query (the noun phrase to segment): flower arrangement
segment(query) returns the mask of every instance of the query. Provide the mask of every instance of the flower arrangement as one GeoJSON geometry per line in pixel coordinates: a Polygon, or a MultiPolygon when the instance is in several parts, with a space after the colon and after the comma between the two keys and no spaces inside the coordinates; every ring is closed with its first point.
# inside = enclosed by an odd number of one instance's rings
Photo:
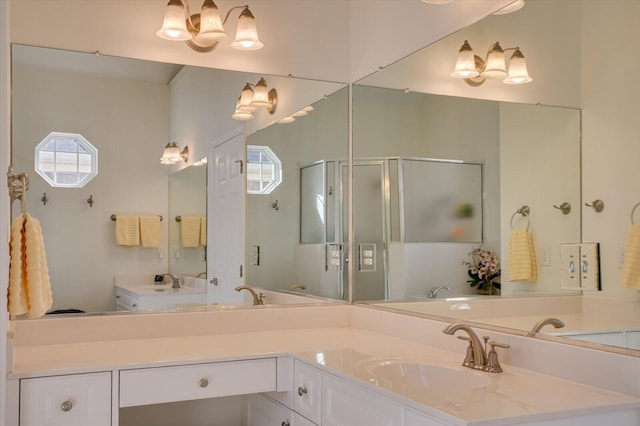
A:
{"type": "Polygon", "coordinates": [[[494,288],[500,288],[500,284],[492,281],[501,275],[499,261],[493,251],[481,245],[473,249],[469,254],[471,261],[462,261],[467,268],[467,272],[471,280],[467,280],[471,287],[476,287],[480,290],[487,292],[491,294],[494,288]]]}

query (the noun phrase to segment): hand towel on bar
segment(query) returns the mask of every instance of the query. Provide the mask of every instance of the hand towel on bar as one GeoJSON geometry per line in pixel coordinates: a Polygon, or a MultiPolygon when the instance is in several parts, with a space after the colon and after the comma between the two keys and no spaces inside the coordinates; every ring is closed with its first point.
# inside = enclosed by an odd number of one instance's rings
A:
{"type": "Polygon", "coordinates": [[[138,216],[121,215],[117,215],[116,218],[115,235],[117,244],[121,246],[136,246],[140,244],[140,229],[139,225],[140,221],[138,216]]]}
{"type": "Polygon", "coordinates": [[[186,248],[197,247],[199,246],[200,238],[200,217],[190,217],[182,216],[181,222],[181,236],[182,246],[186,248]]]}
{"type": "Polygon", "coordinates": [[[510,235],[508,247],[508,273],[510,282],[519,281],[536,281],[537,277],[537,268],[531,234],[528,230],[513,230],[510,235]]]}
{"type": "Polygon", "coordinates": [[[142,247],[159,247],[161,240],[161,221],[160,216],[142,216],[139,218],[140,222],[140,238],[142,247]]]}
{"type": "Polygon", "coordinates": [[[204,247],[207,245],[207,221],[206,217],[200,217],[200,245],[204,247]]]}
{"type": "Polygon", "coordinates": [[[626,286],[631,287],[636,289],[640,289],[640,224],[634,224],[631,228],[628,238],[624,255],[624,260],[621,278],[622,283],[626,286]]]}
{"type": "Polygon", "coordinates": [[[27,314],[28,318],[37,318],[42,316],[52,307],[52,295],[49,274],[41,228],[38,220],[27,214],[23,214],[14,221],[11,230],[10,252],[11,256],[9,276],[9,298],[8,305],[9,313],[13,315],[27,314]]]}

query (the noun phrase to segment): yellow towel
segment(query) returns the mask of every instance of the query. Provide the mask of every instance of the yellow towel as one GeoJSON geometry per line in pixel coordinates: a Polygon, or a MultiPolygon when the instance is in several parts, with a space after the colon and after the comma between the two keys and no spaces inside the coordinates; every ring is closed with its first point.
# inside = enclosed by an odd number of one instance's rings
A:
{"type": "Polygon", "coordinates": [[[135,216],[121,215],[117,215],[116,218],[115,235],[117,244],[121,246],[136,246],[140,244],[140,240],[139,217],[135,216]]]}
{"type": "Polygon", "coordinates": [[[640,289],[640,224],[634,224],[631,228],[628,238],[624,256],[624,260],[621,278],[622,283],[626,286],[638,289],[640,289]]]}
{"type": "Polygon", "coordinates": [[[187,248],[194,247],[198,247],[200,242],[200,217],[188,217],[182,216],[181,223],[181,234],[182,246],[187,248]]]}
{"type": "Polygon", "coordinates": [[[142,247],[159,247],[161,239],[161,221],[160,216],[142,216],[139,218],[140,222],[140,238],[142,247]]]}
{"type": "Polygon", "coordinates": [[[201,217],[200,220],[200,245],[204,247],[207,245],[207,221],[206,217],[201,217]]]}
{"type": "Polygon", "coordinates": [[[537,268],[531,234],[526,230],[516,230],[511,232],[508,248],[508,274],[510,282],[519,281],[536,281],[537,277],[537,268]]]}
{"type": "Polygon", "coordinates": [[[38,220],[27,214],[23,214],[14,221],[11,230],[11,258],[9,276],[9,299],[8,304],[9,314],[18,315],[26,313],[29,318],[37,318],[42,316],[52,307],[52,296],[50,280],[41,228],[38,220]]]}

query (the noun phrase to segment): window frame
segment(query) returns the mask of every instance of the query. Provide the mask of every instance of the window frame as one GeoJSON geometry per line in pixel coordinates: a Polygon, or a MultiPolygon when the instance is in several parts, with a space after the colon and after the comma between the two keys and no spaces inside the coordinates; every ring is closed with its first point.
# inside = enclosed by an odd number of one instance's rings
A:
{"type": "MultiPolygon", "coordinates": [[[[247,194],[258,195],[269,195],[277,187],[282,183],[283,177],[282,162],[272,149],[270,147],[261,145],[247,145],[247,194]],[[250,163],[249,158],[249,151],[260,151],[262,155],[267,157],[273,165],[274,170],[273,172],[274,178],[269,183],[265,185],[263,180],[259,180],[261,189],[258,191],[249,189],[249,164],[257,164],[255,163],[250,163]]],[[[262,161],[260,164],[260,173],[262,176],[262,161]]]]}
{"type": "MultiPolygon", "coordinates": [[[[98,149],[88,141],[85,137],[78,133],[56,132],[51,132],[35,147],[34,154],[34,169],[51,187],[60,188],[82,188],[98,175],[98,149]],[[53,152],[53,178],[47,174],[52,172],[40,169],[40,159],[44,147],[57,138],[64,138],[73,140],[76,144],[84,149],[91,159],[91,171],[74,183],[64,183],[58,182],[57,176],[59,172],[56,169],[58,165],[56,159],[58,151],[54,145],[53,152]]],[[[76,169],[75,173],[80,173],[79,167],[80,163],[79,157],[80,153],[76,148],[76,169]]]]}

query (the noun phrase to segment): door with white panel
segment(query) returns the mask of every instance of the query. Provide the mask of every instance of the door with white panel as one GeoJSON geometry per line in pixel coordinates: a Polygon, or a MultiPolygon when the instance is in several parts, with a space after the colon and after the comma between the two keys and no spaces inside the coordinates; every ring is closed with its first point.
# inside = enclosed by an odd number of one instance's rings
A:
{"type": "Polygon", "coordinates": [[[245,173],[245,144],[243,132],[239,130],[221,139],[218,143],[214,143],[210,157],[208,179],[209,194],[208,203],[208,215],[213,223],[208,228],[207,239],[212,250],[211,255],[207,257],[207,267],[209,282],[207,294],[207,303],[242,303],[243,296],[233,290],[244,282],[245,236],[245,208],[246,204],[245,173]]]}

